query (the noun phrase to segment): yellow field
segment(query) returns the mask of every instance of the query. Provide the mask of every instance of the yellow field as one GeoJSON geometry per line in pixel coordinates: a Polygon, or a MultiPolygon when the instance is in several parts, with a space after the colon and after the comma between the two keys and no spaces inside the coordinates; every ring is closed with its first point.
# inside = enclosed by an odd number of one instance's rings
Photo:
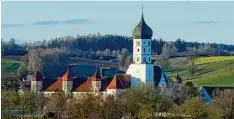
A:
{"type": "Polygon", "coordinates": [[[200,58],[196,59],[196,60],[195,64],[202,64],[215,62],[219,61],[234,60],[234,56],[217,56],[215,57],[208,57],[200,58]]]}

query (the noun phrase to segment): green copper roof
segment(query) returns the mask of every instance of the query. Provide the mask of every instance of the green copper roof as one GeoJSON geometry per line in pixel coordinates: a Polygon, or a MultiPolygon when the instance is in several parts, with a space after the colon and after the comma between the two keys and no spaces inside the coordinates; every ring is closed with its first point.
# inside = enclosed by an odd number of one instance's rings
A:
{"type": "Polygon", "coordinates": [[[152,30],[145,22],[143,15],[143,14],[142,12],[142,17],[140,23],[134,28],[133,33],[133,38],[136,39],[151,39],[151,38],[153,34],[152,30]]]}

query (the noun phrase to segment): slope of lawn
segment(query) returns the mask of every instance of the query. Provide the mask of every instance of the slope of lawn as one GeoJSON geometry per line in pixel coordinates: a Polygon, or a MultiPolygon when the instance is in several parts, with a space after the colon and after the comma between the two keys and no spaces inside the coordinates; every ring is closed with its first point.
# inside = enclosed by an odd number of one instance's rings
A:
{"type": "Polygon", "coordinates": [[[223,61],[230,60],[234,60],[234,56],[217,56],[215,57],[210,57],[198,58],[195,63],[198,64],[210,63],[214,62],[223,61]]]}
{"type": "Polygon", "coordinates": [[[177,72],[178,72],[184,81],[184,82],[189,81],[191,81],[198,86],[234,86],[234,57],[207,57],[205,58],[200,58],[196,61],[200,61],[201,62],[196,62],[197,70],[197,72],[191,77],[187,71],[186,72],[187,68],[186,67],[182,68],[173,68],[165,70],[170,77],[175,77],[177,72]]]}
{"type": "Polygon", "coordinates": [[[1,59],[1,70],[2,74],[4,72],[16,72],[19,66],[20,66],[20,62],[16,60],[11,59],[7,59],[3,58],[5,59],[1,59]]]}

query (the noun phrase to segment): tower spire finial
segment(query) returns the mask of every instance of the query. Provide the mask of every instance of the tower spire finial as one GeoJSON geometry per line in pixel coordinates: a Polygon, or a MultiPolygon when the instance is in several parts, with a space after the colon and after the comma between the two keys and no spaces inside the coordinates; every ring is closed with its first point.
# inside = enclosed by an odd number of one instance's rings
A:
{"type": "Polygon", "coordinates": [[[142,5],[142,16],[143,14],[143,3],[142,5]]]}

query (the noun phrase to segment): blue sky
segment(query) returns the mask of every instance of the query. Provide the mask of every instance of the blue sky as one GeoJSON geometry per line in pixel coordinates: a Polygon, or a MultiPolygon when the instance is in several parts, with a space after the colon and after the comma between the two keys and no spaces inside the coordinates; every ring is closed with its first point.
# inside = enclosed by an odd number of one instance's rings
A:
{"type": "Polygon", "coordinates": [[[117,2],[80,2],[76,1],[70,2],[47,2],[43,1],[37,2],[4,2],[2,4],[2,22],[1,26],[2,30],[2,38],[8,41],[11,37],[16,38],[18,42],[27,42],[43,40],[48,40],[52,38],[70,35],[75,37],[77,34],[86,35],[90,33],[115,34],[131,36],[132,30],[140,20],[141,16],[141,6],[144,5],[144,15],[146,23],[153,29],[153,38],[161,38],[167,41],[175,41],[178,37],[186,41],[211,42],[234,44],[234,17],[233,13],[234,9],[234,2],[193,2],[189,1],[177,2],[162,2],[158,1],[144,2],[140,1],[136,2],[125,2],[121,1],[117,2]]]}

